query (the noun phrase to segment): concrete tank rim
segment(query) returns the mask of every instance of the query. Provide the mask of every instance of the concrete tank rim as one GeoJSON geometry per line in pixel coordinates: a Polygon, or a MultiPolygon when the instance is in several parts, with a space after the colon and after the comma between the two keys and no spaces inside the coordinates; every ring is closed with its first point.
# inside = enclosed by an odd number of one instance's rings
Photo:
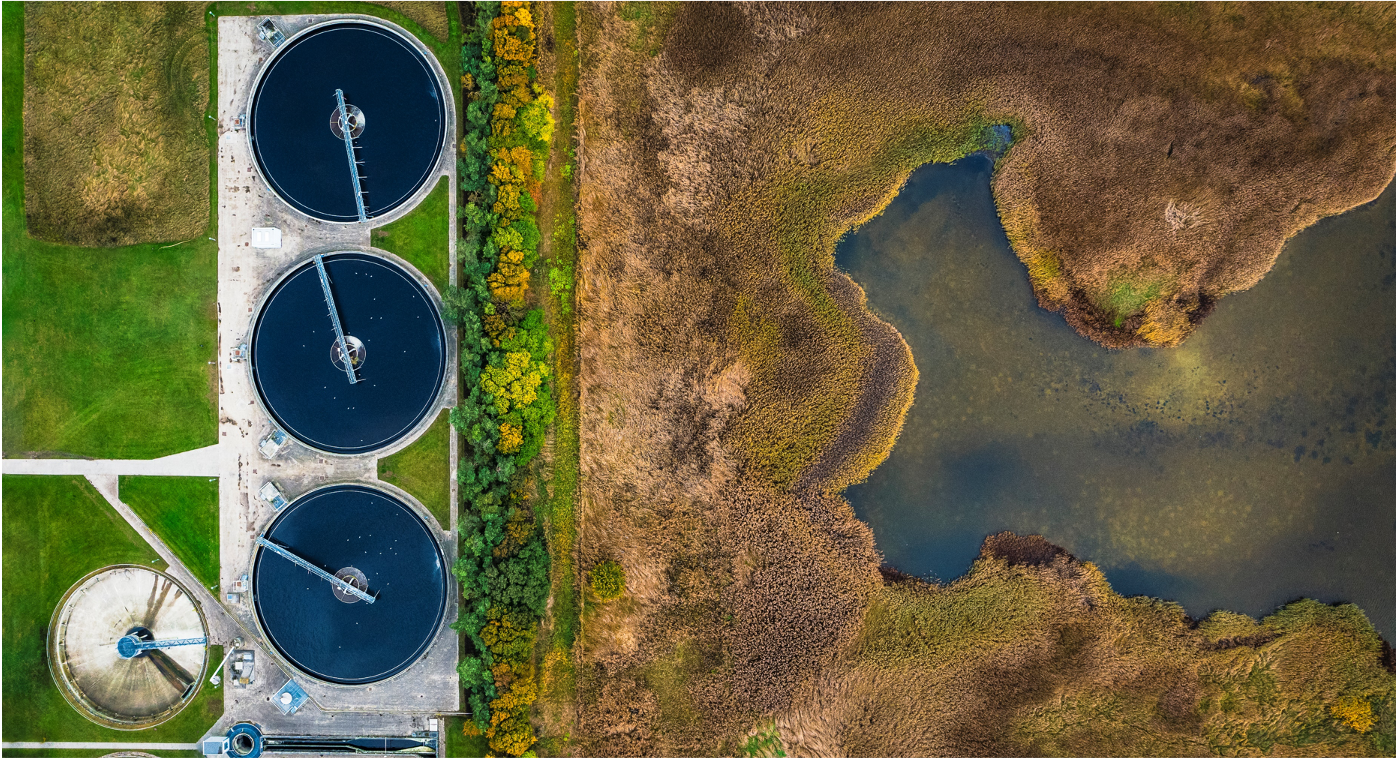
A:
{"type": "Polygon", "coordinates": [[[84,575],[68,588],[55,606],[46,630],[45,653],[46,665],[56,688],[67,703],[83,717],[100,726],[121,731],[139,731],[155,727],[168,721],[176,716],[199,695],[204,685],[209,666],[207,648],[212,642],[208,630],[208,622],[202,606],[184,584],[165,572],[142,564],[120,563],[97,568],[84,575]],[[159,575],[169,581],[188,597],[197,614],[208,641],[203,664],[197,677],[193,691],[170,708],[146,721],[134,723],[110,719],[97,713],[98,708],[93,704],[85,703],[73,694],[78,691],[76,685],[69,685],[58,669],[57,657],[58,637],[54,632],[62,611],[66,607],[74,592],[85,585],[99,574],[120,569],[137,569],[159,575]]]}
{"type": "MultiPolygon", "coordinates": [[[[307,678],[321,686],[350,691],[386,684],[405,677],[427,659],[443,629],[449,627],[453,620],[451,616],[452,601],[458,591],[450,566],[446,544],[430,527],[437,522],[427,509],[414,497],[387,483],[367,480],[340,480],[322,483],[295,496],[282,512],[275,514],[257,529],[257,537],[264,537],[277,519],[303,497],[328,488],[344,486],[355,486],[375,491],[404,503],[425,525],[443,565],[444,597],[442,617],[433,629],[431,640],[408,666],[390,676],[371,682],[352,684],[330,681],[314,675],[288,660],[273,643],[263,624],[256,605],[255,582],[251,582],[251,571],[260,548],[256,543],[256,538],[251,540],[245,564],[249,567],[249,582],[246,594],[251,610],[250,614],[256,633],[261,639],[263,649],[284,670],[307,678]]],[[[442,530],[442,534],[449,534],[449,530],[442,530]]]]}
{"type": "MultiPolygon", "coordinates": [[[[251,116],[253,103],[262,81],[272,62],[300,38],[321,28],[342,23],[358,22],[379,27],[402,37],[426,60],[436,79],[437,86],[445,103],[439,150],[436,167],[424,182],[409,199],[393,210],[380,216],[370,217],[367,222],[353,221],[336,221],[318,218],[296,208],[274,189],[262,170],[252,138],[252,129],[244,129],[246,145],[254,172],[260,182],[289,210],[300,219],[319,224],[330,224],[340,227],[362,226],[369,229],[389,224],[405,216],[417,207],[435,187],[434,177],[438,182],[443,175],[441,167],[443,159],[455,160],[455,146],[450,144],[455,132],[455,97],[444,69],[434,52],[413,33],[393,22],[366,14],[328,14],[327,18],[312,23],[288,36],[261,64],[248,89],[243,112],[251,116]]],[[[265,18],[282,17],[284,13],[265,18]]]]}
{"type": "Polygon", "coordinates": [[[402,437],[380,448],[357,453],[345,453],[330,451],[307,444],[280,424],[276,416],[271,413],[257,387],[251,354],[244,359],[244,371],[258,408],[274,429],[286,434],[289,440],[317,454],[343,460],[382,458],[399,452],[418,440],[435,421],[441,410],[454,406],[448,402],[448,395],[454,388],[451,378],[452,368],[458,360],[456,330],[447,325],[441,293],[415,266],[395,254],[377,248],[352,245],[327,245],[306,250],[287,264],[263,287],[246,325],[242,342],[249,346],[258,320],[271,294],[292,275],[318,255],[332,255],[338,253],[354,253],[378,257],[403,269],[425,290],[443,333],[443,349],[446,368],[436,397],[429,406],[432,410],[404,433],[402,437]]]}

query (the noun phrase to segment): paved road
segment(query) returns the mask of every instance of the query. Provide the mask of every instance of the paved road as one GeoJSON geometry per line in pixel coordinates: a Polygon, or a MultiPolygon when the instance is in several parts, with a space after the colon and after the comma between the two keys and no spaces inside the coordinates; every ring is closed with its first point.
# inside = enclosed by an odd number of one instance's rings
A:
{"type": "Polygon", "coordinates": [[[155,750],[186,751],[198,752],[200,748],[199,743],[127,743],[105,742],[1,742],[0,748],[9,749],[68,749],[130,751],[155,750]]]}
{"type": "Polygon", "coordinates": [[[157,476],[219,476],[218,444],[150,460],[78,459],[4,459],[0,466],[4,474],[37,475],[119,476],[124,475],[157,476]]]}

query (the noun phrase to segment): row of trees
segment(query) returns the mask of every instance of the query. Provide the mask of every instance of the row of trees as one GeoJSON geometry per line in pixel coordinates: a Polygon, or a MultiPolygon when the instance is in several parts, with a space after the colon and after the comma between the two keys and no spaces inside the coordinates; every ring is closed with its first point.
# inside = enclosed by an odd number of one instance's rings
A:
{"type": "Polygon", "coordinates": [[[466,397],[450,416],[464,441],[459,480],[464,507],[459,521],[460,556],[453,568],[463,594],[462,612],[454,627],[471,641],[474,650],[460,662],[459,671],[473,717],[467,731],[487,735],[492,752],[514,756],[530,755],[535,739],[528,713],[537,695],[531,651],[549,591],[549,557],[525,492],[527,466],[538,454],[555,415],[548,359],[553,347],[542,311],[526,308],[532,268],[538,256],[537,198],[553,130],[552,101],[535,80],[535,31],[527,2],[478,2],[475,22],[461,51],[466,128],[458,167],[463,198],[462,285],[448,292],[446,313],[461,325],[461,371],[466,397]]]}

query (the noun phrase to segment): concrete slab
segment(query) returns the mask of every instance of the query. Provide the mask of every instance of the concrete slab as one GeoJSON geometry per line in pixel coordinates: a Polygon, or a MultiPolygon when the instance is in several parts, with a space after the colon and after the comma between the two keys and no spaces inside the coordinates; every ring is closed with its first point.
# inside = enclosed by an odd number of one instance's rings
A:
{"type": "Polygon", "coordinates": [[[211,446],[175,454],[156,459],[140,460],[106,459],[6,459],[0,462],[0,469],[4,474],[35,475],[116,476],[128,475],[143,476],[199,476],[214,477],[219,475],[219,445],[211,446]]]}

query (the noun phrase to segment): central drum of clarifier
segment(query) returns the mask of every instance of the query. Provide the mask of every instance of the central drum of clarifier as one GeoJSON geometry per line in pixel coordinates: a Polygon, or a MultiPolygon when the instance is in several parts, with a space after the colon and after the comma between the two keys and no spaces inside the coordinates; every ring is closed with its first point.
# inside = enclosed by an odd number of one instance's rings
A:
{"type": "Polygon", "coordinates": [[[265,634],[282,658],[312,677],[335,684],[356,685],[380,681],[407,669],[428,650],[443,621],[447,598],[446,567],[442,552],[427,523],[404,503],[383,491],[362,485],[343,484],[318,489],[297,499],[272,521],[262,536],[303,560],[349,582],[371,595],[374,602],[350,602],[333,584],[268,549],[259,547],[253,561],[253,596],[257,618],[265,634]]]}

